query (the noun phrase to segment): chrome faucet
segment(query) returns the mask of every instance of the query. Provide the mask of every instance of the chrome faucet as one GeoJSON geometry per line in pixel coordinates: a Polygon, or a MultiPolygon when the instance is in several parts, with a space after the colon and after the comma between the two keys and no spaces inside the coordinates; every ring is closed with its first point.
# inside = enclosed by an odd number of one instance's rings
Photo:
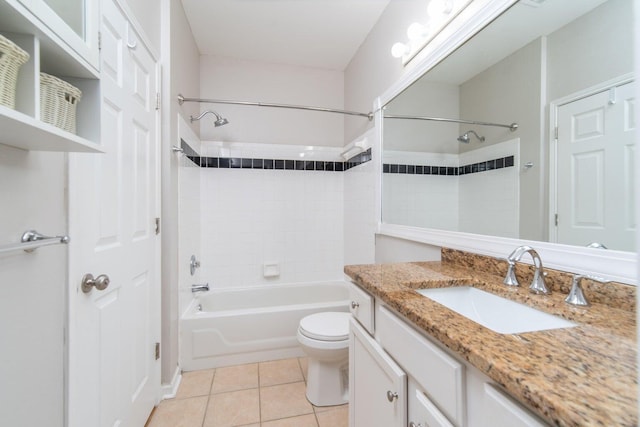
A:
{"type": "Polygon", "coordinates": [[[191,285],[191,289],[192,293],[200,292],[209,291],[209,284],[207,283],[205,284],[193,284],[191,285]]]}
{"type": "Polygon", "coordinates": [[[545,295],[550,294],[550,290],[546,287],[542,262],[538,253],[530,246],[523,245],[515,249],[507,258],[508,266],[508,270],[503,282],[505,285],[514,286],[520,286],[514,271],[515,263],[519,261],[524,253],[529,253],[532,257],[535,268],[534,276],[529,288],[532,293],[545,295]]]}
{"type": "Polygon", "coordinates": [[[581,284],[582,279],[589,279],[601,283],[608,283],[611,281],[609,280],[598,277],[587,275],[577,274],[573,276],[571,289],[568,295],[565,299],[565,302],[572,305],[581,306],[589,306],[590,304],[584,295],[584,293],[581,284]]]}

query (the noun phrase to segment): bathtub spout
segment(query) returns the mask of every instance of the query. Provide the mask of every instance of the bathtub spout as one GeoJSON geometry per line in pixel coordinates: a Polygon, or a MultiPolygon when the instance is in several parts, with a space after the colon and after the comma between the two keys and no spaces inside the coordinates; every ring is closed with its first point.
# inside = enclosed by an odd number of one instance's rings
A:
{"type": "Polygon", "coordinates": [[[205,284],[193,284],[191,285],[191,289],[192,293],[202,292],[209,291],[209,284],[207,283],[205,284]]]}

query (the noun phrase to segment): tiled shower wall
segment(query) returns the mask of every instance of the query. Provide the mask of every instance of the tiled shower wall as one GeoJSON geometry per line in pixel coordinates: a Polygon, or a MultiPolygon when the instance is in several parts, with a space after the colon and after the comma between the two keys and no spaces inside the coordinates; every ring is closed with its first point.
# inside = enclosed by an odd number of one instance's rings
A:
{"type": "Polygon", "coordinates": [[[387,223],[517,238],[519,233],[519,175],[527,172],[519,167],[519,139],[514,139],[460,154],[447,154],[387,151],[384,155],[385,170],[382,187],[383,211],[383,222],[387,223]],[[438,171],[423,172],[423,165],[439,166],[438,171]],[[460,166],[466,166],[468,170],[458,170],[460,166]]]}
{"type": "MultiPolygon", "coordinates": [[[[202,167],[200,171],[201,198],[202,276],[208,280],[212,288],[256,286],[268,284],[341,280],[343,265],[343,172],[312,170],[290,170],[202,167]],[[265,278],[265,270],[278,271],[275,276],[265,278]]],[[[265,146],[258,149],[249,144],[233,144],[232,148],[204,142],[202,155],[209,157],[233,157],[271,159],[300,159],[302,154],[317,161],[339,161],[340,148],[309,151],[304,147],[265,146]]]]}

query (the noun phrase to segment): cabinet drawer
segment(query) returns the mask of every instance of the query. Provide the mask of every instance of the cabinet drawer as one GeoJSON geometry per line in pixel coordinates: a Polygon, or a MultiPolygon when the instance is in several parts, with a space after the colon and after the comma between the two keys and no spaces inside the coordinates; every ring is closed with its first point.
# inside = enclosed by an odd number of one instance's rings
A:
{"type": "Polygon", "coordinates": [[[374,334],[374,298],[369,294],[351,282],[349,285],[350,305],[350,312],[358,321],[370,334],[374,334]]]}
{"type": "Polygon", "coordinates": [[[454,427],[449,421],[429,399],[420,387],[411,377],[408,384],[408,411],[409,427],[454,427]]]}
{"type": "Polygon", "coordinates": [[[484,388],[484,425],[494,427],[546,427],[547,425],[522,405],[513,399],[500,389],[489,383],[485,383],[484,388]]]}
{"type": "Polygon", "coordinates": [[[464,426],[465,416],[464,365],[439,348],[384,306],[379,306],[376,315],[376,336],[384,349],[411,375],[422,388],[427,396],[438,408],[456,426],[464,426]]]}

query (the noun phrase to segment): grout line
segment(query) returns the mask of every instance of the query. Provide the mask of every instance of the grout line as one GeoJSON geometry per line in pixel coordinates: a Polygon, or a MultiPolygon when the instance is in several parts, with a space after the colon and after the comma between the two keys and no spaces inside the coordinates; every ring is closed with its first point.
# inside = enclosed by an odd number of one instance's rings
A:
{"type": "Polygon", "coordinates": [[[209,392],[207,395],[207,402],[206,402],[204,415],[202,421],[201,427],[204,427],[205,420],[206,420],[209,407],[209,403],[211,398],[211,393],[213,385],[213,381],[214,381],[216,375],[217,369],[214,369],[211,382],[210,385],[209,392]]]}
{"type": "Polygon", "coordinates": [[[258,386],[258,398],[259,408],[258,406],[259,412],[259,422],[261,425],[263,421],[262,418],[262,406],[261,397],[262,393],[261,392],[262,388],[260,378],[260,362],[259,362],[255,364],[257,365],[258,386]]]}

